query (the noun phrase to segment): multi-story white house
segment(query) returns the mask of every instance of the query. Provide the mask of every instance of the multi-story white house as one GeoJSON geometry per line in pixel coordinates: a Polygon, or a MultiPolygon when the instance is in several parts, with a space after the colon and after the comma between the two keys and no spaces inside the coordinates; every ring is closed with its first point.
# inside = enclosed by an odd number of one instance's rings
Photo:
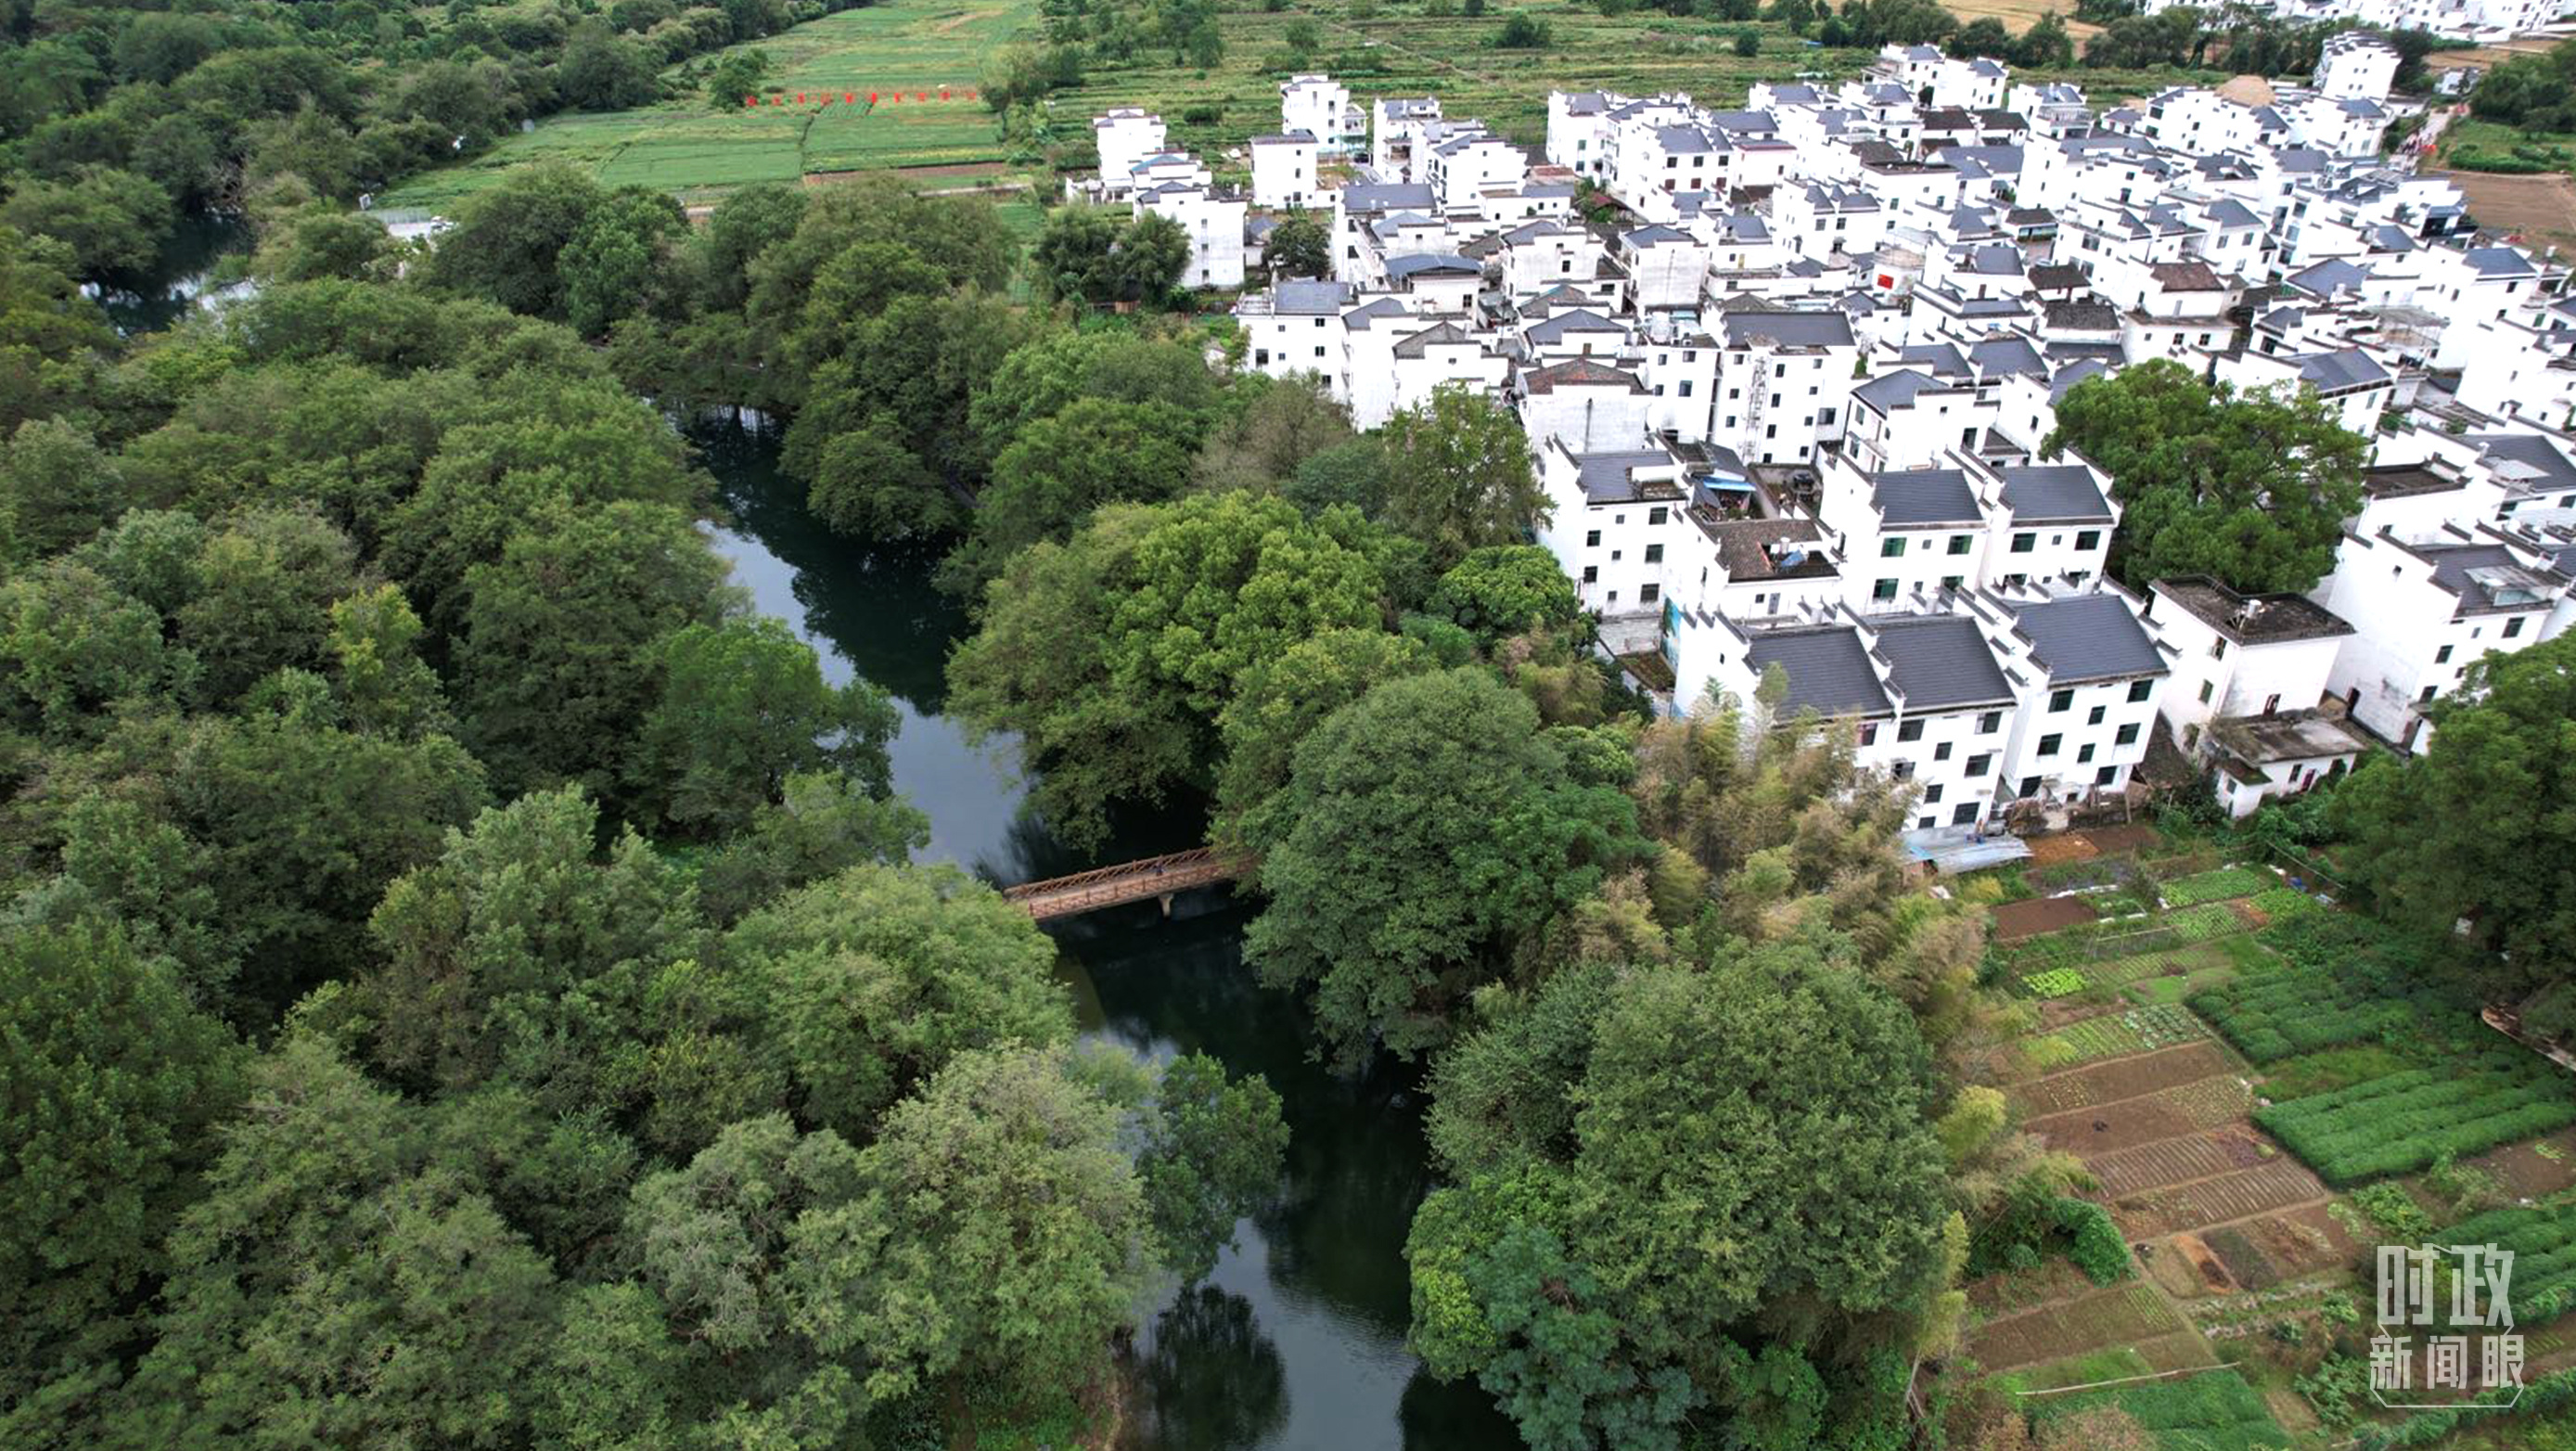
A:
{"type": "Polygon", "coordinates": [[[1093,120],[1099,176],[1102,186],[1113,192],[1122,192],[1133,184],[1128,179],[1138,164],[1167,150],[1166,129],[1162,118],[1140,108],[1124,107],[1114,109],[1093,120]]]}
{"type": "Polygon", "coordinates": [[[2162,694],[2161,713],[2182,752],[2212,770],[2214,790],[2233,815],[2242,817],[2271,797],[2299,793],[2351,767],[2369,744],[2334,712],[2319,710],[2336,657],[2352,626],[2298,594],[2243,595],[2212,579],[2187,576],[2154,583],[2147,608],[2173,650],[2173,677],[2162,694]]]}
{"type": "Polygon", "coordinates": [[[2310,595],[2353,626],[2354,634],[2344,638],[2328,682],[2328,692],[2344,697],[2348,717],[2404,751],[2420,750],[2431,735],[2423,708],[2456,691],[2466,668],[2491,651],[2510,653],[2537,642],[2570,581],[2539,550],[2489,527],[2446,526],[2436,534],[2409,542],[2386,530],[2373,535],[2346,533],[2333,571],[2310,595]]]}
{"type": "Polygon", "coordinates": [[[1722,343],[1711,436],[1750,461],[1765,463],[1810,463],[1824,445],[1840,441],[1849,422],[1856,367],[1862,355],[1847,315],[1836,309],[1745,308],[1727,311],[1718,318],[1718,340],[1722,343]]]}
{"type": "Polygon", "coordinates": [[[2163,688],[2170,675],[2169,649],[2151,631],[2136,600],[2107,582],[2092,591],[2054,595],[2035,590],[1977,592],[1962,597],[2007,674],[2017,681],[2021,706],[2000,756],[2002,788],[2012,799],[2071,800],[2092,791],[2122,789],[2145,752],[2163,688]]]}
{"type": "Polygon", "coordinates": [[[1320,147],[1337,152],[1364,147],[1369,139],[1366,114],[1352,103],[1348,89],[1321,73],[1296,74],[1281,83],[1281,132],[1286,133],[1304,132],[1316,138],[1320,147]]]}
{"type": "Polygon", "coordinates": [[[1245,277],[1244,226],[1247,204],[1240,194],[1201,184],[1170,183],[1137,191],[1133,205],[1138,216],[1150,213],[1170,218],[1191,241],[1191,251],[1180,285],[1193,289],[1229,289],[1241,287],[1245,277]]]}
{"type": "Polygon", "coordinates": [[[1318,204],[1322,200],[1316,172],[1321,144],[1313,133],[1298,129],[1281,134],[1256,136],[1250,140],[1253,204],[1273,208],[1299,209],[1318,204]]]}

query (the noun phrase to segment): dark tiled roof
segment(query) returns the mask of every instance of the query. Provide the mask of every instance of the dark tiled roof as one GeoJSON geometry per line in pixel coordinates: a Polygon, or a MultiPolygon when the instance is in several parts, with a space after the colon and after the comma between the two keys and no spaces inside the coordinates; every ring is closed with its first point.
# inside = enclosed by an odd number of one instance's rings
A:
{"type": "Polygon", "coordinates": [[[1873,498],[1885,524],[1911,526],[1959,524],[1972,525],[1981,521],[1981,511],[1962,471],[1954,469],[1931,468],[1881,472],[1873,477],[1873,498]]]}
{"type": "Polygon", "coordinates": [[[1445,322],[1407,337],[1395,344],[1393,351],[1394,356],[1407,358],[1424,356],[1429,348],[1436,346],[1479,346],[1479,338],[1451,324],[1445,322]]]}
{"type": "Polygon", "coordinates": [[[1279,314],[1296,315],[1320,315],[1337,314],[1349,301],[1352,290],[1348,284],[1334,281],[1310,281],[1283,281],[1274,288],[1274,311],[1279,314]]]}
{"type": "Polygon", "coordinates": [[[1579,357],[1549,366],[1531,370],[1524,375],[1523,383],[1525,391],[1531,394],[1546,394],[1561,386],[1592,386],[1623,387],[1626,391],[1641,393],[1646,391],[1643,384],[1635,375],[1587,357],[1579,357]]]}
{"type": "Polygon", "coordinates": [[[1788,715],[1811,709],[1825,716],[1887,714],[1891,707],[1855,629],[1845,626],[1756,633],[1752,636],[1747,658],[1757,676],[1776,663],[1787,677],[1788,692],[1780,706],[1788,715]]]}
{"type": "MultiPolygon", "coordinates": [[[[1602,453],[1574,456],[1580,482],[1589,503],[1612,503],[1630,501],[1641,497],[1640,482],[1633,476],[1637,470],[1669,470],[1674,462],[1670,454],[1661,450],[1602,453]]],[[[1678,487],[1660,479],[1667,491],[1678,487]]]]}
{"type": "Polygon", "coordinates": [[[2055,683],[2166,673],[2166,660],[2124,602],[2111,594],[2074,595],[2016,606],[2019,628],[2032,642],[2032,653],[2055,683]]]}
{"type": "Polygon", "coordinates": [[[2012,512],[2015,522],[2110,523],[2110,509],[2088,469],[2079,464],[2009,466],[2000,471],[2002,480],[2001,500],[2012,512]]]}
{"type": "Polygon", "coordinates": [[[1745,310],[1724,312],[1720,323],[1728,346],[1746,346],[1757,339],[1765,339],[1782,346],[1849,346],[1854,340],[1848,317],[1834,310],[1745,310]]]}
{"type": "Polygon", "coordinates": [[[1877,654],[1888,667],[1888,681],[1900,693],[1909,712],[2011,702],[2014,694],[1975,622],[1955,615],[1889,616],[1875,622],[1879,634],[1877,654]]]}

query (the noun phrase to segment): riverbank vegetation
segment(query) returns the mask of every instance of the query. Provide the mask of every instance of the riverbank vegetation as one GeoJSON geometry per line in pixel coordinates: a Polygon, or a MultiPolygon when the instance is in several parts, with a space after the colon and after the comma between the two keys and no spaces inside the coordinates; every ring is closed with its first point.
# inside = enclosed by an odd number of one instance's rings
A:
{"type": "Polygon", "coordinates": [[[430,166],[476,155],[530,119],[560,111],[624,109],[658,99],[666,65],[738,42],[764,38],[843,6],[848,0],[626,0],[598,11],[410,7],[390,4],[282,5],[260,0],[223,0],[182,13],[84,4],[13,7],[0,27],[0,136],[9,182],[0,221],[69,246],[78,277],[126,282],[150,266],[178,213],[301,194],[347,203],[430,166]]]}
{"type": "MultiPolygon", "coordinates": [[[[952,868],[911,864],[924,818],[888,789],[893,707],[872,684],[828,685],[809,646],[750,610],[698,526],[709,484],[670,425],[562,321],[671,277],[763,307],[784,286],[808,323],[850,308],[871,236],[790,225],[757,278],[684,252],[644,199],[571,187],[511,217],[469,218],[434,259],[389,283],[374,248],[334,254],[300,219],[275,218],[259,297],[122,345],[75,292],[66,250],[0,230],[9,435],[0,445],[0,849],[9,929],[0,935],[0,1440],[10,1445],[939,1445],[1081,1435],[1110,1413],[1112,1344],[1153,1288],[1207,1272],[1239,1216],[1273,1189],[1285,1140],[1276,1095],[1199,1057],[1158,1064],[1076,1043],[1051,944],[1016,906],[952,868]]],[[[952,269],[923,307],[1004,309],[948,296],[1000,252],[987,242],[902,259],[952,269]]],[[[967,447],[962,384],[948,426],[967,447]]]]}

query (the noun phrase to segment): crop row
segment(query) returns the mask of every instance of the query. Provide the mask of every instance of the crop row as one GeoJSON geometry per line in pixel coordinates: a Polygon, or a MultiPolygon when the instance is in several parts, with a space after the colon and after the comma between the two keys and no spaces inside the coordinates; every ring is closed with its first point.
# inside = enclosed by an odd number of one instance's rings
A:
{"type": "Polygon", "coordinates": [[[2285,967],[2242,978],[2191,996],[2190,1006],[2209,1020],[2224,1037],[2255,1063],[2268,1063],[2295,1054],[2375,1040],[2424,1016],[2425,1006],[2410,999],[2382,994],[2375,986],[2332,971],[2285,967]]]}
{"type": "Polygon", "coordinates": [[[2023,987],[2033,996],[2044,1000],[2068,996],[2082,991],[2090,984],[2085,974],[2075,969],[2060,967],[2027,975],[2022,978],[2023,987]]]}
{"type": "Polygon", "coordinates": [[[2254,1120],[2338,1188],[2427,1167],[2444,1155],[2467,1155],[2576,1123],[2576,1092],[2557,1075],[2535,1066],[2535,1060],[2509,1052],[2491,1052],[2442,1069],[2407,1071],[2257,1110],[2254,1120]]]}
{"type": "Polygon", "coordinates": [[[2278,879],[2268,872],[2256,868],[2237,866],[2199,873],[2163,883],[2159,891],[2170,907],[2182,907],[2253,896],[2278,883],[2278,879]]]}
{"type": "Polygon", "coordinates": [[[2206,1036],[2193,1015],[2176,1005],[2156,1005],[2086,1019],[2030,1041],[2022,1049],[2024,1059],[2035,1072],[2046,1072],[2094,1060],[2152,1051],[2206,1036]]]}
{"type": "Polygon", "coordinates": [[[2518,1317],[2534,1324],[2554,1317],[2576,1302],[2576,1202],[2545,1206],[2507,1208],[2476,1216],[2442,1233],[2441,1240],[2449,1245],[2493,1245],[2513,1253],[2509,1294],[2518,1317]]]}

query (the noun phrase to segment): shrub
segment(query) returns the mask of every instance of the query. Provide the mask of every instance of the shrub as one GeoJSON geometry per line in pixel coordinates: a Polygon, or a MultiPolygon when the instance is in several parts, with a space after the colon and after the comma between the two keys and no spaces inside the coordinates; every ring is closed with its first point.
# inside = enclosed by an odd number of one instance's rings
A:
{"type": "Polygon", "coordinates": [[[1552,28],[1549,23],[1524,12],[1515,12],[1507,17],[1493,43],[1496,49],[1544,49],[1552,43],[1552,28]]]}
{"type": "Polygon", "coordinates": [[[2332,1185],[2344,1187],[2429,1167],[2446,1154],[2469,1155],[2576,1123],[2576,1093],[2551,1064],[2509,1047],[2461,1054],[2441,1068],[2403,1072],[2256,1110],[2255,1120],[2332,1185]]]}
{"type": "Polygon", "coordinates": [[[2071,1261],[2096,1285],[2109,1285],[2128,1277],[2132,1268],[2128,1246],[2105,1209],[2089,1201],[2067,1196],[2058,1200],[2055,1212],[2058,1229],[2071,1237],[2067,1252],[2071,1261]]]}
{"type": "Polygon", "coordinates": [[[2350,1196],[2354,1205],[2394,1242],[2419,1245],[2430,1240],[2434,1227],[2431,1218],[2398,1184],[2380,1183],[2354,1190],[2350,1196]]]}

